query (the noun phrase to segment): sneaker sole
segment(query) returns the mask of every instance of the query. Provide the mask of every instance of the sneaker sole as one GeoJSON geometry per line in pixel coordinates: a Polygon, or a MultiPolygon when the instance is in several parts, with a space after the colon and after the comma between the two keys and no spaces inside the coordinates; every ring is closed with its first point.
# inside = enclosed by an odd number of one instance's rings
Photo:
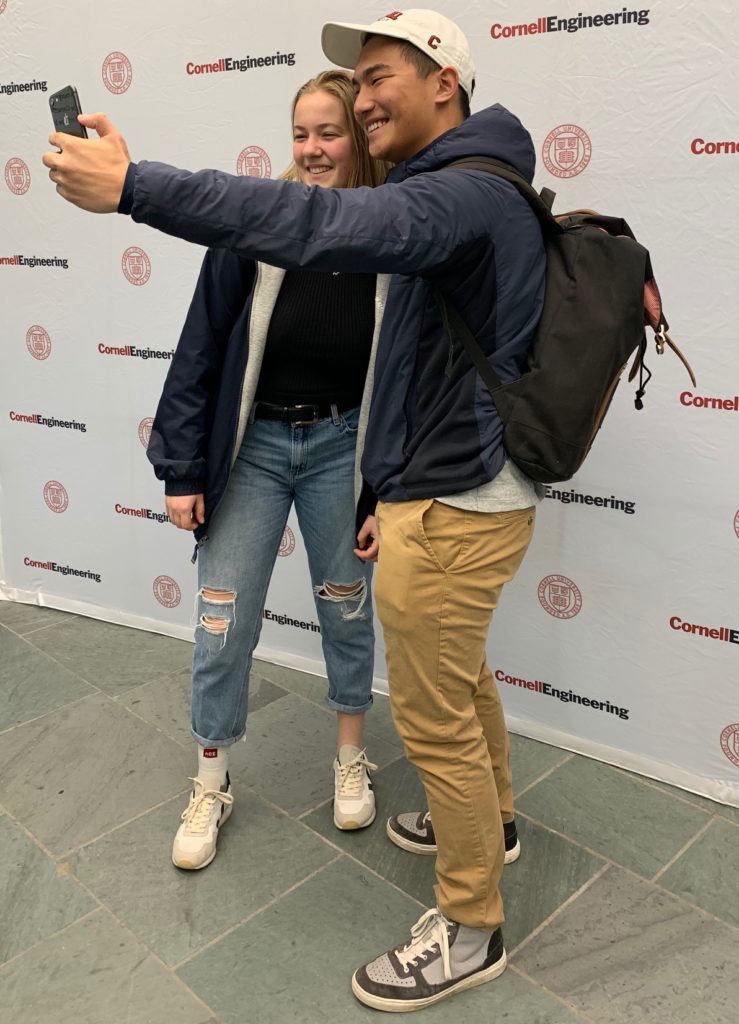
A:
{"type": "Polygon", "coordinates": [[[408,1012],[424,1008],[462,991],[484,984],[497,978],[505,971],[507,964],[507,956],[504,950],[501,959],[486,969],[469,976],[440,992],[426,998],[406,1000],[395,1000],[373,995],[367,992],[358,984],[356,972],[352,978],[352,991],[356,998],[365,1005],[388,1012],[408,1012]]]}
{"type": "MultiPolygon", "coordinates": [[[[419,855],[436,855],[437,851],[437,844],[424,844],[416,843],[398,834],[392,829],[388,820],[386,827],[386,833],[389,839],[398,847],[412,853],[419,855]]],[[[512,849],[505,852],[504,860],[504,864],[509,864],[518,860],[521,853],[520,841],[517,840],[516,844],[512,849]]]]}
{"type": "MultiPolygon", "coordinates": [[[[183,870],[193,871],[202,869],[209,865],[215,858],[217,850],[217,838],[212,852],[208,859],[199,864],[193,863],[185,859],[175,860],[174,853],[172,856],[172,863],[177,867],[183,870]]],[[[232,806],[228,805],[225,809],[218,823],[218,832],[230,816],[232,811],[232,806]]]]}
{"type": "Polygon", "coordinates": [[[337,829],[344,831],[358,830],[369,827],[375,820],[377,811],[375,806],[371,817],[368,820],[363,822],[350,820],[340,824],[334,816],[334,824],[337,829]]]}
{"type": "Polygon", "coordinates": [[[437,852],[437,845],[417,843],[398,834],[392,830],[389,819],[386,824],[386,833],[388,837],[396,846],[409,852],[420,855],[435,855],[437,852]]]}
{"type": "Polygon", "coordinates": [[[513,863],[519,859],[521,852],[521,848],[520,841],[517,840],[516,845],[510,850],[506,850],[504,860],[505,865],[513,863]]]}

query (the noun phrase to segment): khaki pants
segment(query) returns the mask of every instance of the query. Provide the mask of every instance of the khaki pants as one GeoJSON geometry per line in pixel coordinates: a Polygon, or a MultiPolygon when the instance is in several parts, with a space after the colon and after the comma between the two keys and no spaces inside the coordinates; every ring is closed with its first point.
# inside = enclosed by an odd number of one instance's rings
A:
{"type": "Polygon", "coordinates": [[[476,929],[495,930],[504,920],[499,884],[504,858],[502,819],[512,821],[513,809],[508,737],[500,698],[484,653],[491,618],[504,584],[513,578],[523,559],[533,532],[534,508],[498,513],[469,512],[426,499],[378,505],[377,514],[381,539],[375,595],[385,640],[393,716],[409,761],[417,767],[426,792],[438,846],[436,866],[438,907],[448,918],[476,929]]]}

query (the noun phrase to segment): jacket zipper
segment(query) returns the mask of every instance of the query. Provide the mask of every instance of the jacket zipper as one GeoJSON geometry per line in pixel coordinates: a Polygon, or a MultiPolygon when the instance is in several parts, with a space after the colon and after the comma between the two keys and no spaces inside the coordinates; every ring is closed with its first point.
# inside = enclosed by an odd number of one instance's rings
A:
{"type": "MultiPolygon", "coordinates": [[[[241,407],[248,362],[248,356],[245,364],[239,391],[238,403],[239,413],[228,475],[220,498],[210,515],[208,522],[212,520],[223,499],[230,477],[232,468],[237,457],[241,423],[241,407]]],[[[247,344],[251,334],[251,321],[254,310],[255,299],[259,284],[261,269],[257,261],[257,269],[254,287],[252,294],[252,305],[246,330],[247,344]]],[[[198,551],[208,538],[207,533],[196,542],[190,564],[196,564],[198,551]]]]}

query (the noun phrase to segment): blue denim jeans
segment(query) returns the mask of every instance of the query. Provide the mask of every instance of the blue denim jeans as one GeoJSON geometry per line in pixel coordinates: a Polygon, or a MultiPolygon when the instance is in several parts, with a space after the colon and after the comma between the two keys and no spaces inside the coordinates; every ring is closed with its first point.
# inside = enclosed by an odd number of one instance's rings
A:
{"type": "Polygon", "coordinates": [[[192,734],[201,745],[227,747],[245,734],[251,656],[259,638],[266,595],[277,554],[293,501],[307,553],[328,677],[327,706],[342,713],[363,713],[371,706],[374,650],[373,614],[370,587],[373,567],[356,558],[354,475],[358,409],[340,414],[334,410],[333,416],[308,427],[257,419],[248,425],[223,498],[212,521],[198,557],[198,589],[192,693],[192,734]],[[205,600],[202,589],[224,592],[220,601],[205,600]],[[334,588],[351,588],[352,597],[344,596],[334,588]]]}

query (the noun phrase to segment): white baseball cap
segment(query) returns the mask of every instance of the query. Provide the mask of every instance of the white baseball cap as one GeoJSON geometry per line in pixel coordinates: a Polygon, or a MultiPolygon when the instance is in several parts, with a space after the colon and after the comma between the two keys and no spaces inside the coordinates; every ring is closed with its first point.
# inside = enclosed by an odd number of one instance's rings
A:
{"type": "Polygon", "coordinates": [[[354,69],[363,46],[370,35],[378,35],[409,42],[442,67],[451,66],[457,70],[460,85],[470,98],[474,87],[475,71],[467,38],[456,24],[439,13],[424,9],[413,9],[405,11],[394,11],[368,25],[341,23],[327,23],[322,29],[322,45],[324,53],[331,62],[339,66],[354,69]]]}

